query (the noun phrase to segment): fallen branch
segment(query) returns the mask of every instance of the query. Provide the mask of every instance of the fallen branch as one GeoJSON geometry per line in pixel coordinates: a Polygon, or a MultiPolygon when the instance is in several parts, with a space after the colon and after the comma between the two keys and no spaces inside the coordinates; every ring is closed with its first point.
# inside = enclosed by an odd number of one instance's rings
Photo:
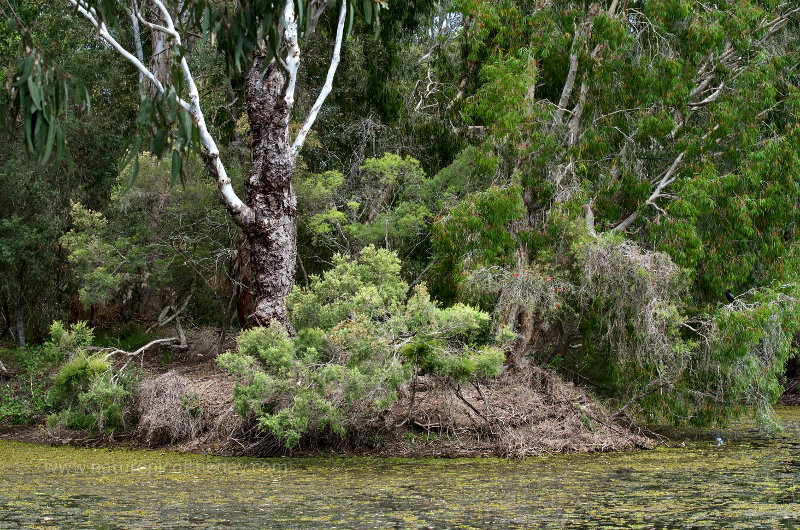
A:
{"type": "Polygon", "coordinates": [[[136,357],[143,356],[146,351],[156,346],[161,346],[170,345],[179,349],[184,349],[187,347],[182,344],[185,340],[185,338],[182,342],[181,337],[172,337],[168,338],[157,339],[150,342],[136,350],[131,352],[116,348],[87,347],[87,351],[94,351],[102,353],[106,353],[105,360],[106,360],[115,355],[122,355],[128,357],[136,357]]]}

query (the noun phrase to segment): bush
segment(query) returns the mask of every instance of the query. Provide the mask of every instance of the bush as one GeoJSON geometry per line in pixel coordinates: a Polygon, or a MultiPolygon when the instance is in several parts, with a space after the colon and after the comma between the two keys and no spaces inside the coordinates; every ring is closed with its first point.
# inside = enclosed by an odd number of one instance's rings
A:
{"type": "Polygon", "coordinates": [[[48,394],[48,399],[55,412],[48,416],[48,426],[60,425],[68,428],[86,430],[94,433],[101,432],[117,432],[124,428],[123,415],[130,392],[131,380],[123,374],[114,373],[110,364],[100,355],[91,356],[82,351],[71,360],[64,364],[54,378],[52,386],[48,394]]]}
{"type": "Polygon", "coordinates": [[[93,329],[89,328],[86,322],[79,322],[73,325],[68,330],[61,321],[54,321],[51,325],[49,335],[49,340],[44,344],[43,349],[45,358],[54,361],[60,362],[66,359],[71,359],[93,343],[94,337],[93,329]]]}
{"type": "Polygon", "coordinates": [[[110,364],[102,355],[91,355],[85,350],[93,341],[93,331],[81,322],[68,329],[60,322],[54,322],[51,327],[50,338],[42,348],[45,358],[60,361],[66,360],[52,379],[52,385],[47,393],[47,404],[52,412],[47,419],[48,426],[60,425],[68,428],[86,430],[94,433],[101,432],[116,432],[124,427],[123,415],[130,393],[132,378],[128,373],[115,373],[110,364]]]}
{"type": "Polygon", "coordinates": [[[219,358],[220,364],[240,379],[234,390],[235,409],[244,416],[254,415],[262,429],[283,440],[288,449],[297,446],[303,436],[312,431],[329,432],[341,435],[348,431],[364,428],[397,399],[397,388],[409,381],[416,370],[442,378],[460,381],[497,375],[504,360],[504,352],[490,335],[489,314],[461,304],[442,310],[431,300],[424,286],[417,287],[407,301],[408,286],[400,277],[400,263],[395,253],[367,246],[353,262],[337,255],[334,268],[319,277],[313,277],[309,287],[296,289],[287,300],[291,321],[298,333],[293,339],[277,324],[245,331],[239,336],[237,352],[227,352],[219,358]]]}
{"type": "Polygon", "coordinates": [[[49,410],[48,392],[52,381],[50,374],[59,364],[72,357],[92,343],[93,337],[92,330],[82,321],[68,329],[63,323],[56,321],[50,327],[49,338],[43,346],[23,348],[12,350],[3,350],[3,357],[21,369],[15,376],[13,381],[0,388],[0,423],[25,424],[32,423],[43,417],[49,410]]]}

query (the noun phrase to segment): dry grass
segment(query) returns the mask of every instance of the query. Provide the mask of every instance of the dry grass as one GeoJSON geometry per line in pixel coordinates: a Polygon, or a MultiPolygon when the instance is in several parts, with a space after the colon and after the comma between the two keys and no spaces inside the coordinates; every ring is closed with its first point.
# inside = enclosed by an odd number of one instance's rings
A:
{"type": "MultiPolygon", "coordinates": [[[[401,389],[396,403],[386,413],[376,414],[365,400],[348,408],[347,434],[344,439],[327,431],[311,431],[301,442],[296,454],[327,452],[358,454],[370,453],[394,456],[467,456],[492,455],[517,457],[565,452],[606,451],[650,446],[653,442],[614,423],[591,396],[581,389],[560,379],[555,373],[530,366],[522,371],[509,372],[479,386],[465,385],[458,389],[440,380],[427,377],[418,378],[410,416],[411,392],[410,384],[401,389]]],[[[211,331],[200,330],[190,333],[189,359],[179,359],[167,373],[152,374],[141,383],[136,395],[140,417],[136,435],[142,443],[151,446],[169,445],[180,450],[260,455],[287,454],[280,440],[257,430],[252,421],[246,421],[236,414],[232,401],[234,378],[220,370],[215,362],[218,335],[211,331]]]]}
{"type": "Polygon", "coordinates": [[[197,372],[184,375],[172,370],[164,374],[149,377],[141,383],[137,392],[137,400],[140,416],[138,434],[146,445],[180,444],[181,449],[225,446],[241,425],[241,420],[234,410],[231,400],[234,383],[230,377],[220,373],[210,373],[197,372]]]}
{"type": "MultiPolygon", "coordinates": [[[[517,457],[567,452],[608,451],[650,446],[653,442],[614,423],[591,396],[571,383],[564,382],[555,373],[536,368],[529,368],[523,373],[508,373],[482,386],[461,387],[460,398],[456,390],[427,382],[428,388],[418,388],[409,421],[401,430],[395,429],[393,440],[385,449],[389,453],[448,456],[493,455],[517,457]]],[[[401,400],[392,408],[388,424],[398,424],[407,415],[411,392],[406,392],[401,400]]]]}

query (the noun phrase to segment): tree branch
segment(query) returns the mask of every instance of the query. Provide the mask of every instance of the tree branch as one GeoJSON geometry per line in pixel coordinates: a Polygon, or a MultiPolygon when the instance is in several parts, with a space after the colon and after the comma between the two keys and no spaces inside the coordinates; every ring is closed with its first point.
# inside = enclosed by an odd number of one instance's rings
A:
{"type": "MultiPolygon", "coordinates": [[[[124,48],[108,31],[104,22],[98,22],[93,13],[94,9],[90,7],[82,0],[67,0],[67,2],[75,6],[80,13],[97,29],[99,37],[103,39],[122,55],[125,59],[136,67],[140,74],[147,78],[157,89],[160,93],[164,93],[165,89],[163,85],[145,65],[136,57],[124,48]]],[[[178,97],[178,103],[186,112],[190,111],[190,104],[178,97]]]]}
{"type": "Polygon", "coordinates": [[[344,31],[347,8],[347,1],[343,0],[340,12],[337,29],[336,39],[333,54],[324,85],[306,120],[298,134],[292,146],[292,153],[296,156],[303,145],[310,131],[324,102],[330,93],[337,68],[340,61],[340,54],[344,31]]]}
{"type": "MultiPolygon", "coordinates": [[[[661,196],[662,191],[675,180],[674,174],[684,157],[686,152],[684,151],[679,154],[670,167],[664,174],[660,180],[656,188],[644,204],[648,205],[653,204],[654,201],[661,196]]],[[[611,232],[620,232],[625,230],[631,224],[639,218],[639,211],[635,211],[624,220],[612,229],[611,232]]]]}
{"type": "MultiPolygon", "coordinates": [[[[131,23],[133,31],[134,44],[137,58],[142,64],[144,60],[143,50],[139,25],[137,16],[133,12],[129,10],[128,13],[131,23]]],[[[139,87],[140,99],[144,99],[146,94],[144,84],[144,74],[139,70],[139,87]]]]}
{"type": "MultiPolygon", "coordinates": [[[[294,95],[296,87],[297,75],[300,63],[300,50],[298,42],[298,35],[297,22],[294,12],[294,0],[287,0],[285,5],[283,22],[284,24],[284,37],[288,49],[285,63],[288,76],[284,99],[285,104],[291,109],[294,104],[294,95]]],[[[288,135],[288,120],[291,114],[287,114],[287,137],[288,135]]]]}
{"type": "MultiPolygon", "coordinates": [[[[242,202],[233,189],[225,168],[220,159],[218,147],[209,132],[199,102],[199,93],[185,57],[181,57],[181,68],[187,83],[190,101],[186,102],[178,96],[177,100],[180,107],[189,114],[199,128],[204,160],[218,184],[219,196],[239,226],[247,226],[254,218],[253,211],[242,202]]],[[[98,35],[120,53],[125,59],[136,67],[140,74],[149,80],[162,95],[166,92],[165,87],[143,63],[140,59],[128,52],[108,31],[104,23],[98,21],[92,8],[82,0],[66,0],[71,4],[98,30],[98,35]]],[[[163,16],[167,27],[157,26],[174,37],[173,46],[180,46],[181,42],[180,35],[176,30],[171,16],[161,0],[152,0],[163,16]]],[[[150,26],[151,22],[146,22],[137,11],[136,16],[150,26]]],[[[134,13],[129,11],[129,15],[133,17],[134,13]]]]}

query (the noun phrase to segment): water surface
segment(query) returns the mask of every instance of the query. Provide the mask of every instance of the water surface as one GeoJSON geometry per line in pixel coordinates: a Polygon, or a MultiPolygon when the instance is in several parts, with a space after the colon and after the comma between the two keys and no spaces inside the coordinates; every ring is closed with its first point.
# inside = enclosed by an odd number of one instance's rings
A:
{"type": "Polygon", "coordinates": [[[744,426],[724,430],[686,431],[679,435],[686,446],[620,453],[554,456],[521,460],[485,459],[450,460],[353,458],[253,459],[210,457],[148,451],[70,448],[0,442],[0,528],[228,528],[263,527],[418,528],[552,527],[665,528],[683,527],[800,528],[800,412],[794,407],[779,410],[785,429],[770,436],[756,428],[744,426]]]}

